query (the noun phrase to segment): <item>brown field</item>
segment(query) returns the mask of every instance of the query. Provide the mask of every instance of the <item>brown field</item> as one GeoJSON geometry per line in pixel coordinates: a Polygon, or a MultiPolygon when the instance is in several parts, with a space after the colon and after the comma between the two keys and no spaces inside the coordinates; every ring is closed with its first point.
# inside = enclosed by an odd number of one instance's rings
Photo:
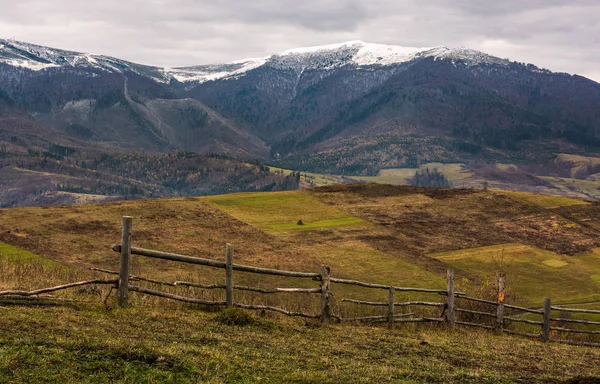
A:
{"type": "MultiPolygon", "coordinates": [[[[225,195],[209,197],[143,200],[72,206],[10,209],[0,210],[0,240],[79,270],[95,267],[117,269],[119,257],[109,249],[112,243],[119,243],[121,216],[134,216],[133,242],[134,246],[223,260],[226,242],[234,246],[236,263],[303,271],[318,271],[320,263],[331,266],[333,276],[397,285],[423,287],[444,287],[444,270],[451,265],[435,255],[441,252],[459,252],[464,249],[516,243],[553,254],[576,258],[591,254],[600,244],[597,228],[600,223],[600,204],[574,204],[570,198],[565,207],[545,208],[533,194],[524,199],[518,195],[467,189],[442,190],[369,184],[322,187],[308,191],[225,195]],[[303,220],[304,226],[297,226],[297,220],[303,220]]],[[[223,279],[219,271],[136,257],[133,261],[132,273],[167,280],[186,278],[212,282],[223,279]]],[[[481,269],[460,268],[455,265],[459,277],[475,282],[484,280],[481,269]]],[[[524,302],[538,298],[538,294],[528,297],[528,292],[518,292],[524,302]]],[[[254,277],[239,276],[243,281],[256,281],[254,277]]],[[[600,270],[591,269],[590,275],[599,275],[600,270]]],[[[493,276],[498,270],[491,270],[485,276],[493,276]]],[[[560,301],[569,297],[554,297],[560,301]]]]}
{"type": "MultiPolygon", "coordinates": [[[[482,298],[494,293],[493,278],[500,269],[507,273],[508,299],[524,305],[539,306],[542,296],[551,295],[554,303],[598,308],[600,297],[600,250],[597,230],[600,226],[600,204],[551,199],[537,195],[507,194],[477,190],[442,190],[374,185],[346,185],[296,192],[239,194],[194,198],[143,200],[60,207],[0,209],[0,289],[30,289],[104,275],[88,270],[92,267],[118,269],[118,256],[109,247],[120,240],[121,216],[133,216],[133,246],[223,260],[226,242],[233,244],[235,262],[253,265],[316,272],[322,263],[331,266],[333,276],[378,283],[443,289],[445,268],[452,267],[458,272],[457,288],[482,298]]],[[[444,325],[398,326],[393,330],[349,324],[323,326],[318,322],[284,318],[277,314],[254,314],[226,310],[215,313],[196,306],[130,293],[130,308],[117,308],[113,297],[103,303],[109,292],[108,286],[97,290],[74,289],[56,296],[63,299],[77,299],[74,307],[30,308],[0,304],[3,320],[0,324],[0,382],[21,383],[54,382],[115,382],[248,383],[252,382],[343,383],[351,382],[452,383],[593,383],[599,379],[600,349],[547,344],[526,339],[465,329],[448,332],[444,325]],[[225,325],[230,321],[249,323],[245,326],[225,325]]],[[[186,280],[223,283],[223,271],[133,256],[132,273],[165,281],[186,280]]],[[[333,285],[333,312],[345,316],[383,314],[386,309],[361,307],[340,301],[346,297],[385,301],[386,291],[333,285]]],[[[236,302],[267,304],[316,314],[319,310],[318,296],[285,294],[275,297],[235,291],[236,302]]],[[[319,282],[235,273],[234,283],[264,287],[283,286],[317,286],[319,282]]],[[[223,293],[164,286],[160,290],[213,300],[222,300],[223,293]]],[[[397,294],[396,300],[444,300],[434,295],[397,294]]],[[[436,307],[429,315],[440,316],[436,307]]],[[[594,335],[585,340],[599,342],[594,335]]]]}

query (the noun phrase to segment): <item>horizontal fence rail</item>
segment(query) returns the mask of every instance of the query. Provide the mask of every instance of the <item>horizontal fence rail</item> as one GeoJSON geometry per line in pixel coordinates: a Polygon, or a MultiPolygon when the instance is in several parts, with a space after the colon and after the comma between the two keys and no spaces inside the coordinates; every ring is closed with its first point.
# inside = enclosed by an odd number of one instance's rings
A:
{"type": "Polygon", "coordinates": [[[594,310],[578,309],[566,308],[562,307],[552,306],[551,309],[554,310],[564,312],[575,313],[594,314],[600,314],[600,310],[594,310]]]}
{"type": "MultiPolygon", "coordinates": [[[[353,285],[358,286],[370,288],[375,288],[388,290],[391,287],[388,285],[378,284],[374,284],[353,280],[335,278],[331,278],[331,282],[341,284],[353,285]]],[[[411,292],[432,293],[436,293],[442,295],[447,295],[447,290],[429,289],[423,288],[403,287],[399,287],[393,286],[395,291],[404,292],[411,292]]],[[[455,295],[464,295],[464,293],[460,292],[455,292],[455,295]]]]}
{"type": "Polygon", "coordinates": [[[40,289],[31,291],[13,290],[0,291],[0,296],[12,295],[21,296],[37,296],[42,294],[47,293],[53,292],[70,288],[88,285],[99,284],[116,284],[119,282],[115,279],[116,280],[90,280],[71,283],[66,284],[53,287],[40,289]]]}
{"type": "MultiPolygon", "coordinates": [[[[227,263],[213,260],[177,254],[158,251],[132,247],[131,250],[131,254],[161,259],[213,267],[225,269],[227,263]]],[[[321,274],[315,273],[298,272],[264,268],[243,265],[233,264],[233,270],[261,274],[266,274],[279,276],[305,278],[319,279],[321,274]]],[[[114,252],[121,252],[121,245],[113,245],[112,248],[114,252]]]]}
{"type": "Polygon", "coordinates": [[[131,291],[142,293],[155,296],[167,298],[174,300],[179,301],[190,303],[206,305],[222,305],[223,307],[227,303],[223,301],[211,301],[194,298],[187,297],[154,290],[148,289],[143,287],[133,286],[130,285],[128,288],[131,291]]]}

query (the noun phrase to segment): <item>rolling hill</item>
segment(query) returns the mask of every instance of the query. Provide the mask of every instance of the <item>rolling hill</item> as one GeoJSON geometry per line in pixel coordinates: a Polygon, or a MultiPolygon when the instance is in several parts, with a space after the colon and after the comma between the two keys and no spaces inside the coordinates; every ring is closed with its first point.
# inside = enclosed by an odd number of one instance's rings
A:
{"type": "MultiPolygon", "coordinates": [[[[268,193],[251,193],[175,199],[155,199],[75,206],[5,209],[0,211],[0,240],[76,268],[98,267],[116,269],[119,259],[108,251],[111,244],[119,241],[121,215],[134,216],[134,246],[221,259],[225,243],[233,243],[239,263],[297,270],[316,270],[321,263],[329,265],[336,276],[389,284],[424,287],[444,287],[445,268],[452,267],[475,288],[486,281],[495,281],[496,274],[502,270],[507,274],[507,289],[514,290],[521,304],[538,306],[543,295],[550,296],[558,303],[600,301],[600,258],[598,232],[600,225],[600,205],[579,200],[523,193],[517,194],[464,189],[434,189],[369,184],[324,187],[311,190],[268,193]],[[300,219],[305,225],[296,225],[300,219]]],[[[194,268],[184,271],[169,263],[162,265],[153,260],[139,260],[133,273],[171,279],[196,273],[194,268]]]]}
{"type": "MultiPolygon", "coordinates": [[[[328,186],[309,190],[128,201],[71,206],[0,209],[0,289],[29,289],[102,275],[89,267],[118,270],[118,256],[108,249],[119,240],[121,215],[133,215],[133,245],[223,260],[226,242],[234,245],[234,260],[239,263],[314,272],[323,264],[330,266],[334,276],[403,286],[444,288],[446,267],[456,269],[459,289],[480,297],[493,297],[495,274],[501,271],[507,274],[507,301],[529,306],[540,306],[542,297],[551,296],[554,304],[572,304],[598,309],[600,298],[600,204],[575,199],[526,193],[514,193],[461,189],[433,189],[370,184],[328,186]]],[[[259,376],[267,382],[346,382],[351,381],[477,383],[481,382],[574,383],[594,382],[600,375],[597,349],[540,343],[512,336],[460,329],[454,332],[435,326],[397,326],[396,330],[347,324],[328,326],[269,315],[253,316],[233,311],[212,312],[193,306],[130,294],[131,308],[114,308],[106,290],[78,290],[59,297],[78,300],[76,307],[32,307],[0,305],[4,318],[0,325],[0,373],[11,382],[33,382],[53,379],[64,382],[107,381],[251,382],[259,376]]],[[[182,279],[206,283],[222,282],[222,271],[133,256],[131,274],[168,282],[182,279]]],[[[383,292],[338,285],[334,286],[334,310],[349,315],[362,313],[343,297],[383,301],[383,292]]],[[[236,292],[236,299],[317,312],[318,303],[289,296],[257,297],[236,292]]],[[[252,276],[236,272],[235,282],[259,287],[313,285],[317,282],[252,276]]],[[[189,287],[162,285],[161,289],[185,295],[195,294],[189,287]]],[[[397,299],[420,300],[420,294],[402,293],[397,299]]],[[[206,298],[219,299],[220,293],[208,292],[206,298]]]]}

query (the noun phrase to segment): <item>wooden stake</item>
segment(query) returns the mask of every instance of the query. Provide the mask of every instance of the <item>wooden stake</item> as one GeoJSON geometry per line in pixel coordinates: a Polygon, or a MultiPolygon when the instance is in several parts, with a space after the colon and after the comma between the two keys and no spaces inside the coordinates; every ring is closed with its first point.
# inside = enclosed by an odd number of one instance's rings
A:
{"type": "Polygon", "coordinates": [[[389,290],[388,299],[388,326],[391,330],[394,326],[394,287],[390,286],[389,290]]]}
{"type": "Polygon", "coordinates": [[[546,298],[544,299],[543,310],[543,318],[542,335],[542,339],[545,343],[546,342],[550,341],[551,315],[551,300],[550,298],[546,298]]]}
{"type": "Polygon", "coordinates": [[[503,333],[504,317],[504,310],[505,288],[505,274],[501,272],[498,276],[498,296],[497,300],[498,302],[496,314],[496,318],[495,331],[499,333],[503,333]]]}
{"type": "Polygon", "coordinates": [[[326,266],[322,266],[320,270],[321,282],[321,298],[322,296],[321,305],[321,319],[324,324],[329,324],[331,319],[331,301],[330,294],[331,289],[330,272],[330,268],[326,266]]]}
{"type": "Polygon", "coordinates": [[[455,328],[455,318],[454,303],[455,299],[454,292],[454,270],[448,268],[447,273],[447,304],[446,315],[448,326],[451,330],[455,328]]]}
{"type": "Polygon", "coordinates": [[[120,265],[120,270],[118,282],[118,302],[120,306],[124,306],[128,305],[128,289],[130,269],[131,241],[132,217],[124,215],[122,223],[122,233],[120,265]]]}
{"type": "Polygon", "coordinates": [[[226,305],[229,307],[233,307],[233,250],[231,245],[227,243],[226,248],[226,305]]]}

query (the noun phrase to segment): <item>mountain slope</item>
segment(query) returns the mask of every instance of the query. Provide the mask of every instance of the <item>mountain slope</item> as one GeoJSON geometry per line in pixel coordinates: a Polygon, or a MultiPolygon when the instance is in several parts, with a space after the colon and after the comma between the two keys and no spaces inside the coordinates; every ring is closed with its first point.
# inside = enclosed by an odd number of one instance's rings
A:
{"type": "Polygon", "coordinates": [[[0,45],[0,85],[18,106],[35,116],[40,121],[69,135],[82,139],[110,143],[115,147],[142,148],[160,151],[186,150],[202,153],[219,153],[251,159],[266,157],[268,150],[260,140],[200,103],[181,100],[166,84],[171,78],[163,74],[162,69],[135,64],[103,56],[85,54],[42,47],[24,43],[1,40],[0,45]]]}
{"type": "Polygon", "coordinates": [[[145,66],[104,56],[78,53],[2,39],[0,43],[0,85],[17,105],[39,120],[71,136],[122,147],[139,147],[159,151],[187,150],[202,153],[221,153],[244,158],[261,158],[294,169],[352,174],[375,174],[381,168],[414,166],[424,162],[491,162],[548,163],[560,152],[585,154],[597,152],[600,145],[600,85],[582,77],[548,71],[529,64],[515,63],[466,48],[429,47],[415,48],[366,43],[355,41],[325,46],[292,49],[268,57],[240,60],[228,63],[175,68],[145,66]]]}
{"type": "MultiPolygon", "coordinates": [[[[254,127],[272,148],[271,152],[284,166],[315,171],[342,172],[363,172],[384,167],[409,166],[417,155],[423,161],[510,160],[519,159],[534,160],[529,152],[530,143],[541,142],[560,148],[576,146],[596,150],[599,144],[596,128],[600,123],[600,85],[582,77],[554,73],[529,65],[514,63],[464,48],[452,49],[445,48],[417,49],[405,55],[394,55],[392,47],[374,61],[360,60],[367,54],[359,52],[377,51],[372,45],[358,42],[339,46],[294,50],[270,57],[262,66],[247,72],[235,79],[216,80],[189,87],[188,93],[241,124],[254,127]]],[[[546,160],[551,154],[543,150],[540,158],[546,160]]]]}

